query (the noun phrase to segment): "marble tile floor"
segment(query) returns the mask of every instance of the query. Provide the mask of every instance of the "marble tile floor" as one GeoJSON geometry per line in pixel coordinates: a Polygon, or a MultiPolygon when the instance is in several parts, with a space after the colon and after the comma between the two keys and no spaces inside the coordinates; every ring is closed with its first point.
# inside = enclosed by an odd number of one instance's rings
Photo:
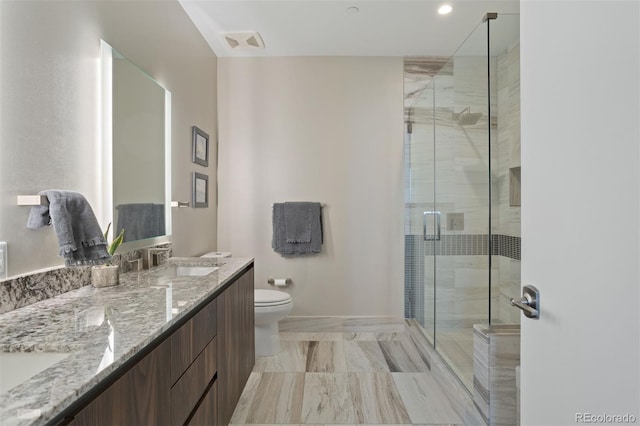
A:
{"type": "Polygon", "coordinates": [[[440,354],[458,377],[469,390],[473,389],[473,328],[443,328],[437,332],[436,339],[436,346],[440,354]]]}
{"type": "Polygon", "coordinates": [[[462,421],[429,371],[429,364],[416,348],[407,332],[396,328],[385,332],[281,332],[282,353],[269,357],[259,357],[234,413],[230,424],[241,425],[415,425],[463,425],[462,421]]]}

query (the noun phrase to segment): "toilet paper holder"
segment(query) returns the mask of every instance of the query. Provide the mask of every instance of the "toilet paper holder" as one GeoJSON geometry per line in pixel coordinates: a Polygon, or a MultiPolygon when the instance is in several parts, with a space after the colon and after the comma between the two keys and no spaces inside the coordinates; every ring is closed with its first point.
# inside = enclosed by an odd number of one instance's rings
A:
{"type": "Polygon", "coordinates": [[[289,278],[284,279],[284,283],[282,282],[283,280],[282,279],[278,279],[270,278],[267,280],[268,284],[278,286],[285,286],[290,285],[292,284],[292,280],[293,279],[289,278]]]}

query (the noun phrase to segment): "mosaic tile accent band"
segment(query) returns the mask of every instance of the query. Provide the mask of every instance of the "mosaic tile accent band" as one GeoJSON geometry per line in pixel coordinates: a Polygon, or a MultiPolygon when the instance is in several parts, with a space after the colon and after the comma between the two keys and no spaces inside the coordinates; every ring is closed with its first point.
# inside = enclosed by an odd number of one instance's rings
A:
{"type": "MultiPolygon", "coordinates": [[[[486,234],[473,234],[469,235],[442,235],[440,241],[424,241],[422,235],[409,235],[405,236],[406,240],[410,239],[417,240],[411,244],[418,244],[423,243],[425,255],[487,255],[489,251],[489,236],[486,234]]],[[[521,237],[498,235],[492,235],[492,255],[504,256],[516,260],[521,260],[521,237]]]]}
{"type": "Polygon", "coordinates": [[[424,265],[426,250],[426,245],[421,236],[405,235],[405,298],[405,318],[418,318],[423,321],[424,317],[425,265],[424,265]]]}
{"type": "Polygon", "coordinates": [[[510,258],[516,260],[521,260],[521,238],[512,236],[502,235],[492,235],[493,240],[494,238],[493,247],[494,255],[498,255],[510,258]]]}
{"type": "MultiPolygon", "coordinates": [[[[437,255],[442,256],[488,255],[489,249],[489,234],[472,234],[470,235],[442,235],[440,241],[424,241],[423,235],[405,235],[405,318],[424,318],[425,298],[424,290],[425,274],[425,256],[437,255]]],[[[521,261],[521,237],[501,235],[491,235],[492,241],[492,255],[502,256],[521,261]]]]}

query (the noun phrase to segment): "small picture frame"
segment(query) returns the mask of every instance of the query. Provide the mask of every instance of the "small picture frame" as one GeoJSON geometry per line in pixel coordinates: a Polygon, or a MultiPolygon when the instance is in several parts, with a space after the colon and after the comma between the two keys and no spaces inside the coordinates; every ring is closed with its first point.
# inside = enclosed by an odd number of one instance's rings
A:
{"type": "Polygon", "coordinates": [[[192,206],[195,208],[204,208],[208,207],[208,176],[206,175],[194,172],[192,174],[192,206]]]}
{"type": "Polygon", "coordinates": [[[203,166],[208,166],[209,146],[209,135],[194,125],[192,128],[192,162],[199,164],[203,166]]]}

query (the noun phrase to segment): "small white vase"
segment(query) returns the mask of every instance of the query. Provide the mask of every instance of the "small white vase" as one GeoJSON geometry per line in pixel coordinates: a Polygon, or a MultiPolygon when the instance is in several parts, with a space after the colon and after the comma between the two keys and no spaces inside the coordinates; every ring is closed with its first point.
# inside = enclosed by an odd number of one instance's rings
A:
{"type": "Polygon", "coordinates": [[[119,265],[101,265],[99,266],[93,266],[91,270],[91,281],[93,286],[97,288],[114,286],[119,284],[119,265]]]}

